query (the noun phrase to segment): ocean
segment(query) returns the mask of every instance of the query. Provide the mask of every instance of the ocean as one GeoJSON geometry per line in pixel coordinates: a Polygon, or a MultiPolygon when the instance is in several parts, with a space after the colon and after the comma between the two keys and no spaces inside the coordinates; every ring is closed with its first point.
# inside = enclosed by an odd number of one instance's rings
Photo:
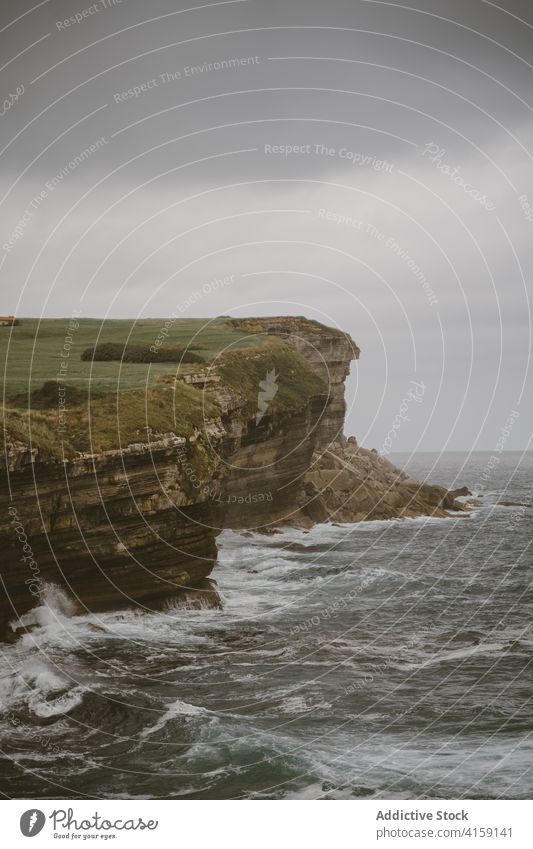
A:
{"type": "Polygon", "coordinates": [[[502,500],[532,504],[533,454],[508,453],[491,462],[489,453],[399,456],[391,458],[417,478],[453,487],[480,486],[485,504],[469,514],[446,518],[315,526],[311,531],[287,530],[268,536],[224,531],[219,538],[220,557],[213,574],[224,602],[224,610],[184,610],[172,605],[159,613],[132,611],[76,616],[63,592],[50,586],[44,603],[30,615],[38,625],[14,645],[2,645],[0,688],[0,791],[4,797],[53,798],[311,799],[531,798],[533,792],[532,691],[532,508],[496,505],[502,500]]]}

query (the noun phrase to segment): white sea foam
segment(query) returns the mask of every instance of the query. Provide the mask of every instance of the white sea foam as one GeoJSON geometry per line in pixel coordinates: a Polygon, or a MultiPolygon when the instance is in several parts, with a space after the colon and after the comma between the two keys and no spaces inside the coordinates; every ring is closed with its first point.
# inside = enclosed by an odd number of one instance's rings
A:
{"type": "Polygon", "coordinates": [[[85,693],[84,688],[78,686],[52,700],[42,698],[42,693],[33,693],[28,700],[28,706],[35,715],[44,718],[65,714],[80,704],[83,700],[85,693]]]}
{"type": "Polygon", "coordinates": [[[139,735],[141,739],[145,739],[165,727],[167,723],[175,719],[182,718],[190,719],[212,714],[207,709],[200,706],[196,706],[187,702],[177,699],[153,725],[143,730],[139,735]]]}
{"type": "Polygon", "coordinates": [[[32,654],[14,671],[0,678],[0,709],[5,712],[18,705],[25,704],[31,712],[40,717],[46,717],[67,712],[82,701],[85,690],[80,686],[73,686],[73,682],[67,675],[63,675],[46,660],[36,654],[32,654]]]}
{"type": "Polygon", "coordinates": [[[481,656],[495,654],[499,654],[505,650],[505,643],[497,642],[499,643],[481,643],[474,646],[470,646],[452,651],[447,651],[436,653],[425,659],[419,663],[411,663],[405,664],[405,668],[420,668],[453,661],[459,661],[466,660],[474,656],[481,656]]]}
{"type": "Polygon", "coordinates": [[[54,584],[46,584],[41,596],[40,603],[19,618],[10,623],[12,629],[15,630],[20,627],[33,627],[46,628],[52,630],[57,628],[63,630],[65,626],[65,622],[73,616],[76,610],[75,604],[69,597],[66,591],[54,584]]]}

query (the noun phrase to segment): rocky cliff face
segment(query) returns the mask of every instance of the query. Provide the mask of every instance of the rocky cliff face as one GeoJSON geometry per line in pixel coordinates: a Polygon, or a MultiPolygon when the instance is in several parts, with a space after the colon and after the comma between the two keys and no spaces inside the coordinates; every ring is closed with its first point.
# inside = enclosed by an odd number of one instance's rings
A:
{"type": "Polygon", "coordinates": [[[213,592],[205,582],[216,561],[216,536],[223,527],[269,530],[281,523],[308,525],[316,521],[346,521],[428,513],[443,515],[445,507],[454,506],[443,489],[423,487],[342,436],[345,409],[344,382],[352,360],[360,353],[348,335],[303,319],[279,318],[234,321],[244,332],[282,339],[280,346],[264,353],[259,349],[181,379],[209,401],[209,410],[219,410],[191,433],[152,434],[149,441],[91,455],[84,453],[67,460],[51,459],[6,434],[6,450],[1,468],[0,497],[2,558],[0,600],[0,632],[10,633],[6,625],[36,605],[48,583],[65,587],[80,609],[97,610],[128,604],[156,607],[177,596],[184,598],[195,587],[213,602],[213,592]]]}
{"type": "Polygon", "coordinates": [[[29,610],[48,583],[65,586],[83,607],[99,609],[135,601],[142,604],[199,581],[210,573],[216,554],[215,535],[204,532],[210,521],[210,508],[205,499],[193,499],[186,496],[183,469],[175,456],[185,440],[169,437],[153,444],[132,446],[123,451],[109,451],[99,456],[81,457],[72,462],[42,462],[14,450],[18,467],[9,475],[13,501],[2,505],[2,512],[9,517],[9,524],[2,528],[2,577],[7,591],[2,599],[4,618],[29,610]]]}
{"type": "Polygon", "coordinates": [[[277,336],[291,344],[303,357],[327,388],[327,403],[317,424],[314,438],[316,447],[326,447],[343,435],[346,408],[345,393],[345,380],[349,373],[351,362],[359,358],[360,350],[352,338],[346,333],[303,318],[287,317],[277,317],[262,319],[232,319],[233,326],[247,332],[277,336]]]}
{"type": "MultiPolygon", "coordinates": [[[[462,511],[464,506],[442,487],[423,484],[411,478],[376,452],[359,447],[354,437],[349,440],[344,436],[345,403],[345,380],[349,372],[351,363],[361,352],[349,335],[317,323],[291,317],[233,320],[233,326],[250,333],[275,335],[289,342],[302,356],[327,387],[326,402],[321,410],[315,409],[313,434],[308,427],[304,450],[294,463],[284,462],[281,456],[268,468],[273,469],[271,487],[279,496],[289,484],[283,478],[291,480],[290,496],[282,511],[274,509],[274,520],[306,527],[316,522],[352,522],[376,519],[412,518],[424,515],[444,517],[450,509],[462,511]],[[277,467],[278,463],[286,466],[287,474],[283,476],[277,467]]],[[[245,527],[243,510],[235,509],[224,516],[224,527],[245,527]]],[[[292,421],[286,425],[294,431],[293,442],[298,445],[298,435],[305,432],[301,422],[292,421]]],[[[257,445],[251,447],[251,457],[247,462],[258,462],[262,448],[257,445]]],[[[259,510],[266,531],[272,525],[267,511],[259,510]]],[[[242,475],[231,477],[234,484],[245,479],[242,475]]]]}
{"type": "Polygon", "coordinates": [[[349,440],[342,439],[321,452],[315,452],[309,470],[304,479],[304,494],[300,501],[300,515],[303,524],[329,521],[338,522],[352,522],[398,518],[414,518],[424,515],[445,517],[450,509],[459,512],[467,509],[463,504],[455,500],[454,494],[439,486],[424,484],[410,477],[376,452],[359,447],[353,437],[349,440]]]}

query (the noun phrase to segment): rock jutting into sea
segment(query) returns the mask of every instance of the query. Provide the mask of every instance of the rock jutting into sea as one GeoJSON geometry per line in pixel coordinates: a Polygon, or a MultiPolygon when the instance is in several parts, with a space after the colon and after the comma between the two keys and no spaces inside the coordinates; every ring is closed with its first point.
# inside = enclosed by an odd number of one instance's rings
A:
{"type": "MultiPolygon", "coordinates": [[[[124,392],[119,404],[116,393],[97,400],[98,407],[79,408],[79,420],[88,415],[91,426],[116,405],[119,423],[115,442],[100,450],[88,450],[78,430],[58,449],[44,440],[22,438],[14,412],[4,411],[5,452],[0,462],[0,511],[4,518],[0,531],[2,550],[0,616],[0,635],[12,633],[7,625],[38,604],[48,584],[59,585],[71,596],[79,611],[97,611],[127,605],[155,608],[181,596],[185,605],[204,604],[219,605],[213,584],[204,584],[217,560],[216,538],[221,529],[272,531],[286,524],[307,528],[318,522],[348,522],[423,516],[441,517],[468,509],[444,488],[415,481],[374,450],[367,450],[343,435],[346,408],[344,384],[352,362],[361,352],[348,334],[300,317],[227,319],[233,328],[250,336],[250,346],[172,375],[160,375],[147,402],[155,405],[174,404],[172,426],[145,426],[139,418],[136,440],[120,431],[135,403],[147,400],[124,392]],[[179,404],[202,411],[201,419],[179,418],[179,404]],[[255,336],[262,344],[254,348],[255,336]]],[[[35,434],[41,434],[47,420],[32,412],[35,434]]]]}

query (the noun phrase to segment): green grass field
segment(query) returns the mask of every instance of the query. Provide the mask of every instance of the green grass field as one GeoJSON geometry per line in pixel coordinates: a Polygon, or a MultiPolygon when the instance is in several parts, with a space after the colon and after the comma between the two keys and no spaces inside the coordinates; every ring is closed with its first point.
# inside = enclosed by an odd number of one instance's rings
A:
{"type": "Polygon", "coordinates": [[[178,319],[169,324],[164,319],[134,320],[66,319],[24,319],[15,327],[0,327],[0,350],[5,369],[3,377],[4,403],[0,402],[0,424],[7,440],[32,445],[43,455],[57,459],[74,457],[77,452],[99,452],[153,439],[168,432],[186,436],[202,426],[204,420],[221,414],[217,404],[198,389],[173,380],[172,375],[198,371],[202,364],[146,363],[82,360],[83,352],[97,344],[114,343],[156,347],[164,357],[163,345],[192,349],[206,364],[215,362],[224,382],[243,396],[255,410],[260,383],[268,372],[285,376],[271,405],[272,410],[297,408],[311,395],[323,391],[324,387],[300,356],[281,341],[261,334],[259,328],[244,331],[233,327],[226,319],[178,319]]]}
{"type": "MultiPolygon", "coordinates": [[[[19,327],[0,327],[0,360],[5,368],[2,379],[6,404],[23,393],[37,389],[47,380],[59,379],[68,386],[91,387],[106,391],[126,390],[145,387],[155,374],[176,373],[176,363],[151,364],[110,362],[84,362],[79,358],[85,349],[98,343],[113,342],[153,345],[165,326],[165,319],[121,320],[79,319],[77,330],[68,318],[39,320],[22,318],[19,327]],[[63,349],[66,342],[70,345],[67,358],[63,349]],[[61,363],[67,363],[66,368],[61,369],[61,363]]],[[[190,344],[208,362],[230,345],[230,350],[256,346],[261,343],[257,336],[249,336],[233,329],[224,318],[211,319],[176,319],[168,329],[168,335],[161,338],[164,344],[178,345],[185,348],[190,344]]],[[[198,367],[184,365],[179,367],[182,373],[198,367]]]]}
{"type": "Polygon", "coordinates": [[[270,411],[299,409],[311,396],[325,393],[326,388],[300,354],[278,338],[263,335],[259,326],[242,331],[223,318],[213,320],[193,319],[176,320],[169,325],[162,318],[142,321],[82,319],[24,320],[16,327],[0,327],[0,349],[5,367],[3,382],[5,402],[0,404],[0,425],[7,440],[33,446],[44,456],[56,459],[71,458],[78,452],[96,453],[154,439],[170,433],[186,436],[201,428],[205,420],[221,415],[218,401],[199,389],[173,380],[173,375],[195,372],[214,361],[223,383],[244,398],[252,417],[258,403],[258,393],[267,374],[283,376],[270,403],[270,411]],[[155,346],[164,357],[163,345],[170,345],[193,350],[202,358],[200,363],[183,364],[159,362],[152,363],[82,360],[83,351],[104,343],[120,343],[119,351],[107,349],[110,355],[122,356],[122,345],[155,346]],[[166,326],[169,332],[161,335],[166,326]]]}

